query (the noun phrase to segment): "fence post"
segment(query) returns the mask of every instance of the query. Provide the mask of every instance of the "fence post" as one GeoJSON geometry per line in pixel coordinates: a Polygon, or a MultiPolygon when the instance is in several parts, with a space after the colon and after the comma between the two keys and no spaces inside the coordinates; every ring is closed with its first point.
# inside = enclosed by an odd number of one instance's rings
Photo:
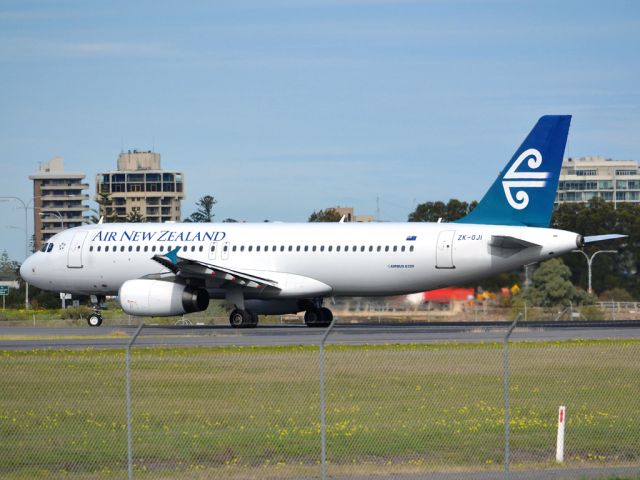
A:
{"type": "Polygon", "coordinates": [[[322,473],[321,476],[322,480],[326,480],[326,419],[325,396],[324,360],[324,345],[335,323],[335,316],[324,333],[320,343],[319,358],[320,382],[320,399],[321,431],[321,469],[322,473]]]}
{"type": "Polygon", "coordinates": [[[503,387],[504,405],[505,439],[504,462],[504,467],[505,479],[508,480],[510,476],[509,468],[510,458],[510,433],[509,400],[509,359],[508,344],[509,338],[516,326],[521,314],[518,314],[509,328],[504,338],[503,357],[503,387]]]}
{"type": "Polygon", "coordinates": [[[129,480],[133,480],[132,440],[132,415],[131,392],[131,380],[130,357],[131,348],[141,331],[145,323],[141,321],[141,322],[126,346],[126,395],[127,417],[127,454],[128,476],[129,480]]]}

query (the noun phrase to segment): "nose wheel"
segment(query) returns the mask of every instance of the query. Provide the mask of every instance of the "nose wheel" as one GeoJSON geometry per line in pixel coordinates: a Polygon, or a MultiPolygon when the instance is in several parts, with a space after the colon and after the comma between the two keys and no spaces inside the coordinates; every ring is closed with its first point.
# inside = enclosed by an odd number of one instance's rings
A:
{"type": "Polygon", "coordinates": [[[90,299],[93,312],[87,319],[88,325],[91,327],[98,327],[102,324],[103,318],[101,312],[105,307],[102,305],[105,300],[104,296],[91,295],[90,299]]]}

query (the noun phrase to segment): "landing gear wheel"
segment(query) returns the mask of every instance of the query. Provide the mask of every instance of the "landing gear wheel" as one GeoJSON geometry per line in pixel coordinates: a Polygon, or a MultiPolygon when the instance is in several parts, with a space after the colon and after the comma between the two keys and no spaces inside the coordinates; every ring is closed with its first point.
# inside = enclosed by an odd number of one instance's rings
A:
{"type": "Polygon", "coordinates": [[[306,311],[304,317],[305,324],[309,327],[319,327],[320,319],[321,318],[320,309],[313,308],[306,311]]]}
{"type": "Polygon", "coordinates": [[[103,320],[101,315],[97,314],[94,313],[89,316],[87,320],[89,326],[93,327],[97,327],[101,325],[103,320]]]}
{"type": "Polygon", "coordinates": [[[309,327],[328,327],[333,319],[333,315],[331,311],[327,308],[321,307],[323,308],[314,308],[310,309],[305,312],[305,324],[309,327]]]}
{"type": "Polygon", "coordinates": [[[320,307],[321,319],[321,326],[324,327],[328,327],[331,323],[333,320],[333,315],[330,309],[326,308],[327,307],[322,307],[321,309],[320,307]]]}
{"type": "Polygon", "coordinates": [[[231,326],[235,328],[252,328],[256,326],[258,322],[258,315],[252,313],[246,310],[234,309],[231,313],[229,319],[231,326]]]}

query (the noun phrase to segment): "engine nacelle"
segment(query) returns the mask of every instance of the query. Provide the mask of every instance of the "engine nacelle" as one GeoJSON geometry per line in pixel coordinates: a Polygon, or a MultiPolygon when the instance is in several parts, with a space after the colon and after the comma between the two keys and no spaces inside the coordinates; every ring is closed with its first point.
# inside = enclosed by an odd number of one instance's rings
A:
{"type": "Polygon", "coordinates": [[[170,316],[206,310],[209,303],[209,297],[207,291],[201,288],[196,288],[166,281],[139,279],[125,281],[119,289],[119,302],[125,313],[138,316],[170,316]]]}

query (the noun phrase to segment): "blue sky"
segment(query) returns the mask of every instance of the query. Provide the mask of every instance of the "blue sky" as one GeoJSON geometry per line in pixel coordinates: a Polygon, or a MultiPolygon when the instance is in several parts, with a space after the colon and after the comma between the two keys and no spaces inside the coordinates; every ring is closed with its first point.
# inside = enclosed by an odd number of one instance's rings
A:
{"type": "MultiPolygon", "coordinates": [[[[190,213],[197,198],[212,193],[218,200],[216,219],[304,221],[313,210],[338,205],[353,205],[358,213],[375,213],[378,196],[381,220],[403,221],[416,204],[428,200],[479,199],[540,115],[549,113],[574,114],[567,151],[570,156],[599,155],[621,159],[640,159],[640,3],[631,1],[525,1],[243,0],[210,2],[112,1],[108,2],[4,0],[0,5],[0,194],[30,199],[32,188],[28,175],[53,156],[64,156],[66,170],[86,172],[93,196],[95,173],[114,169],[120,149],[152,149],[162,154],[163,169],[184,171],[187,194],[182,211],[190,213]]],[[[12,202],[0,202],[0,248],[19,261],[24,255],[23,212],[12,202]]]]}

